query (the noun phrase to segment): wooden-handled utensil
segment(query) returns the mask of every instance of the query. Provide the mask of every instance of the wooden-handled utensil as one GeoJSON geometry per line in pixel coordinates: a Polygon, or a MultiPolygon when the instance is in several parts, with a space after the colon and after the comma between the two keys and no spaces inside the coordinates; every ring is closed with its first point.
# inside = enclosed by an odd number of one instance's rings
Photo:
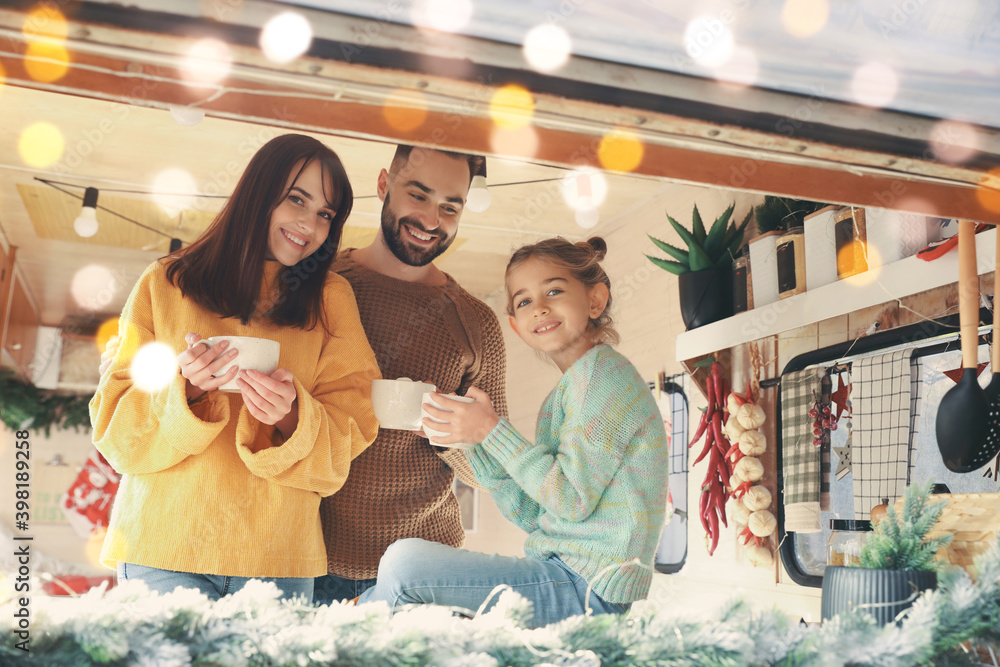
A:
{"type": "Polygon", "coordinates": [[[936,434],[939,450],[946,467],[953,472],[969,472],[981,466],[974,465],[977,452],[983,449],[987,439],[989,407],[985,392],[978,383],[978,350],[979,296],[975,241],[975,225],[972,221],[959,221],[959,288],[960,336],[963,372],[960,381],[943,396],[937,411],[936,424],[936,434]]]}
{"type": "Polygon", "coordinates": [[[977,468],[987,464],[1000,452],[1000,265],[1000,229],[994,229],[996,236],[993,305],[993,327],[991,337],[991,358],[992,378],[985,391],[990,407],[989,411],[987,439],[983,447],[976,453],[972,462],[977,468]]]}

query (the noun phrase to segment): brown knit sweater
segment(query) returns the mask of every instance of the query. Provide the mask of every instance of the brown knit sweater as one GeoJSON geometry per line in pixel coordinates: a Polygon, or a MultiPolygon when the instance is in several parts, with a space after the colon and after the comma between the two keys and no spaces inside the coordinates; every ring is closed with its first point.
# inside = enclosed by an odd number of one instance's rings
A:
{"type": "MultiPolygon", "coordinates": [[[[352,462],[347,481],[337,493],[321,501],[321,515],[330,574],[355,580],[374,578],[384,549],[400,538],[417,537],[458,547],[464,543],[459,506],[451,487],[456,473],[464,482],[478,486],[463,450],[434,447],[428,440],[408,431],[381,429],[374,443],[352,462]]],[[[352,285],[363,325],[383,376],[388,379],[404,377],[436,384],[439,392],[464,394],[473,385],[488,393],[499,415],[506,416],[504,341],[496,316],[488,306],[461,288],[449,275],[446,286],[433,286],[403,281],[382,275],[353,261],[350,248],[342,252],[332,268],[352,285]]]]}

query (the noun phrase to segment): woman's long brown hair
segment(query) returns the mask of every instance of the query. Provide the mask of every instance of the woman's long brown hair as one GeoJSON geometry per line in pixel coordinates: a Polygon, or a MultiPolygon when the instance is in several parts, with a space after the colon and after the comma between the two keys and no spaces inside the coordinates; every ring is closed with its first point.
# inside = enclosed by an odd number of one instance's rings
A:
{"type": "Polygon", "coordinates": [[[344,224],[353,207],[353,191],[342,163],[335,152],[314,138],[297,134],[288,134],[271,139],[253,156],[225,206],[202,236],[189,246],[172,254],[166,270],[168,279],[188,297],[203,307],[226,318],[238,318],[244,325],[249,322],[257,307],[268,248],[271,214],[288,193],[285,184],[297,162],[303,161],[294,178],[313,160],[321,163],[324,183],[331,180],[333,192],[323,192],[330,208],[336,212],[325,242],[312,254],[293,266],[280,268],[275,281],[280,295],[266,315],[274,324],[310,329],[323,320],[323,291],[329,268],[338,251],[344,224]]]}

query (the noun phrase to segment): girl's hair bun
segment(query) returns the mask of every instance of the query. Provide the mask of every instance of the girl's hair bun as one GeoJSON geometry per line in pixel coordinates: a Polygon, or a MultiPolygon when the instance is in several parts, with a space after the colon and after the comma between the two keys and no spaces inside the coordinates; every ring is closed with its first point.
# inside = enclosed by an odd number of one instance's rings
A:
{"type": "Polygon", "coordinates": [[[598,236],[593,236],[584,243],[590,247],[594,254],[597,261],[602,261],[606,255],[607,249],[607,245],[604,239],[598,236]]]}

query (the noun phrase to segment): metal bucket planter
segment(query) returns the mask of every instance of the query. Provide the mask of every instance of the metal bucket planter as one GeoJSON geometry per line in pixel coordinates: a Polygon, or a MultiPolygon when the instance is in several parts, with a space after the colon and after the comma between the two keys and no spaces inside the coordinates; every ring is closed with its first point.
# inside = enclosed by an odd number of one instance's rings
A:
{"type": "Polygon", "coordinates": [[[898,614],[911,606],[920,592],[936,588],[937,580],[935,572],[908,570],[869,569],[852,567],[828,566],[823,577],[821,607],[822,620],[827,620],[837,615],[859,608],[874,617],[880,626],[894,622],[898,614]]]}
{"type": "Polygon", "coordinates": [[[682,318],[687,331],[728,317],[733,316],[732,282],[732,271],[730,267],[682,273],[678,276],[679,298],[682,318]]]}

